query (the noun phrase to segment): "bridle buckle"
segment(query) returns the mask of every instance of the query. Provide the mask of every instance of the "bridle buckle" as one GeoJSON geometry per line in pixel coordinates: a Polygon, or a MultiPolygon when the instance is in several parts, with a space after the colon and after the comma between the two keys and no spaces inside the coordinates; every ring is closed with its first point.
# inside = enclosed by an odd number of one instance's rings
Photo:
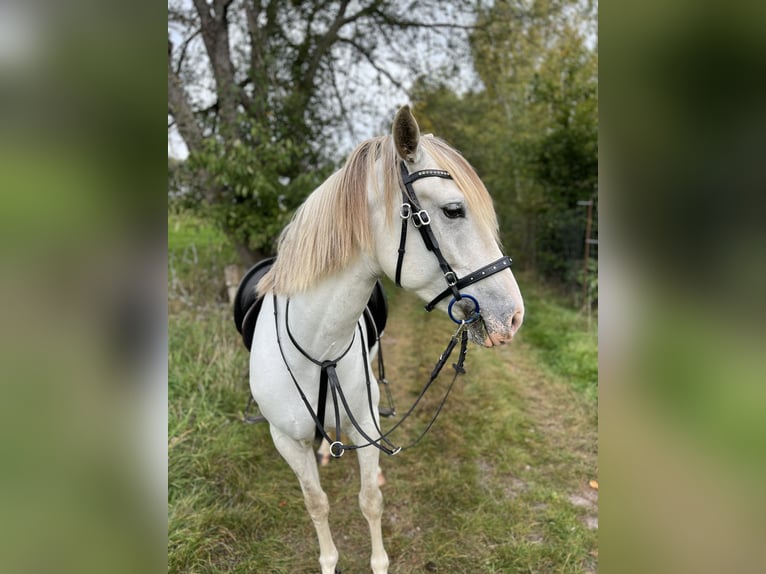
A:
{"type": "Polygon", "coordinates": [[[408,203],[403,203],[400,208],[400,217],[405,220],[409,219],[412,215],[412,208],[410,204],[408,203]]]}
{"type": "Polygon", "coordinates": [[[458,279],[456,275],[453,270],[452,272],[451,270],[444,273],[444,276],[446,280],[449,287],[454,287],[457,283],[458,279]]]}
{"type": "Polygon", "coordinates": [[[430,225],[431,221],[430,217],[427,211],[423,209],[419,210],[421,211],[411,213],[413,222],[416,228],[426,225],[430,225]]]}

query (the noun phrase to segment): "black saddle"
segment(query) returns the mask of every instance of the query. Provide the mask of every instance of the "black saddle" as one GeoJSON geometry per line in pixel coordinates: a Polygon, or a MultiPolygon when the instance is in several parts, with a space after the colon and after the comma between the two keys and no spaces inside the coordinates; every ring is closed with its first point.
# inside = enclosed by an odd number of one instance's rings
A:
{"type": "MultiPolygon", "coordinates": [[[[247,350],[251,349],[255,325],[262,306],[263,297],[258,297],[256,293],[257,284],[273,265],[276,258],[272,257],[258,262],[246,272],[241,281],[236,294],[233,307],[235,325],[242,338],[247,350]]],[[[369,349],[373,346],[384,329],[386,324],[388,311],[386,297],[381,282],[377,281],[369,300],[364,315],[367,339],[369,349]]]]}

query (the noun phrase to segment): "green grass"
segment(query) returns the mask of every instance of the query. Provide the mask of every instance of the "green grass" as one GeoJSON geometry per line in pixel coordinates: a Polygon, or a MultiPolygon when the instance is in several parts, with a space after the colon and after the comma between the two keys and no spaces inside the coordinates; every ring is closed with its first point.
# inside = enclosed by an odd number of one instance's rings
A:
{"type": "MultiPolygon", "coordinates": [[[[583,338],[584,351],[570,350],[571,343],[544,332],[547,328],[575,330],[577,318],[532,285],[522,284],[529,318],[515,344],[499,350],[471,349],[466,363],[468,374],[458,381],[439,421],[419,446],[381,462],[385,474],[383,530],[392,573],[595,572],[597,559],[597,532],[586,524],[597,516],[595,493],[587,482],[597,477],[596,444],[596,410],[587,361],[595,358],[595,337],[583,338]],[[567,366],[565,357],[577,362],[567,366]]],[[[170,572],[318,573],[316,538],[295,477],[273,447],[266,425],[247,426],[239,421],[249,393],[245,376],[249,358],[234,329],[227,304],[206,301],[221,280],[219,256],[227,257],[225,240],[203,225],[190,233],[183,222],[170,226],[171,255],[188,252],[200,233],[196,264],[177,268],[178,280],[189,286],[187,299],[171,308],[169,322],[169,529],[168,567],[170,572]]],[[[387,372],[399,411],[406,410],[451,334],[453,324],[442,314],[426,314],[414,296],[389,288],[390,315],[384,343],[387,372]]],[[[358,506],[358,470],[354,456],[346,456],[319,470],[331,504],[330,523],[341,556],[339,566],[346,574],[369,572],[369,533],[358,506]]],[[[447,382],[446,377],[424,401],[424,410],[395,437],[400,444],[415,436],[427,421],[447,382]]]]}
{"type": "Polygon", "coordinates": [[[235,251],[227,239],[218,229],[196,216],[185,213],[176,213],[168,215],[168,278],[169,304],[171,312],[190,307],[204,308],[227,302],[224,275],[224,269],[227,265],[239,263],[235,251]]]}
{"type": "Polygon", "coordinates": [[[583,313],[567,307],[560,296],[540,285],[531,276],[519,278],[522,288],[526,309],[525,322],[519,336],[524,340],[531,343],[541,355],[541,359],[551,368],[554,373],[568,380],[572,385],[592,399],[596,400],[598,389],[598,353],[596,320],[588,321],[583,313]],[[523,283],[526,278],[529,282],[523,283]]]}

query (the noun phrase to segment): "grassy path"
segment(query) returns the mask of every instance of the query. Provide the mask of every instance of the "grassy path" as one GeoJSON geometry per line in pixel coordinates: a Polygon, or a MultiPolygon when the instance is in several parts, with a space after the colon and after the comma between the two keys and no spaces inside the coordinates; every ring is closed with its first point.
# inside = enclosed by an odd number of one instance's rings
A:
{"type": "MultiPolygon", "coordinates": [[[[528,309],[525,324],[513,345],[495,351],[470,347],[466,375],[459,380],[438,422],[418,447],[381,462],[385,473],[383,528],[393,574],[428,573],[595,573],[597,560],[597,492],[587,485],[597,474],[596,336],[577,313],[556,304],[555,298],[524,277],[519,279],[528,309]]],[[[230,245],[204,222],[183,216],[169,217],[169,573],[318,573],[316,536],[304,507],[298,482],[272,445],[266,425],[247,426],[240,421],[247,398],[247,354],[236,333],[222,289],[223,264],[237,260],[230,245]]],[[[400,413],[410,405],[452,333],[452,323],[441,313],[427,314],[414,297],[389,287],[389,321],[384,341],[387,372],[400,413]]],[[[368,573],[369,533],[356,501],[359,484],[355,457],[350,454],[319,471],[331,504],[330,519],[344,574],[368,573]]],[[[446,375],[423,402],[424,412],[395,439],[404,444],[425,425],[448,380],[446,375]]]]}
{"type": "MultiPolygon", "coordinates": [[[[587,483],[596,477],[596,402],[551,369],[542,349],[524,340],[523,333],[512,346],[495,351],[470,347],[467,363],[468,374],[459,380],[440,419],[420,446],[382,462],[388,483],[384,486],[384,535],[394,574],[429,572],[592,572],[597,562],[596,493],[587,483]]],[[[238,420],[247,395],[245,373],[248,359],[224,307],[208,307],[203,312],[184,309],[170,314],[169,515],[169,572],[318,573],[316,539],[295,477],[272,446],[266,425],[246,426],[238,420]]],[[[426,314],[418,301],[406,294],[390,289],[390,317],[384,344],[387,369],[399,411],[403,412],[426,379],[453,328],[444,314],[426,314]]],[[[357,503],[358,471],[354,455],[334,461],[320,473],[332,506],[330,518],[344,574],[368,573],[369,535],[357,503]]],[[[424,401],[424,414],[402,432],[399,443],[416,434],[441,396],[441,385],[424,401]]]]}
{"type": "MultiPolygon", "coordinates": [[[[425,442],[402,458],[385,463],[392,490],[402,487],[397,494],[408,498],[408,482],[430,475],[436,477],[422,486],[423,499],[430,499],[437,490],[444,498],[434,507],[415,496],[407,502],[414,520],[426,513],[433,529],[416,536],[407,565],[399,563],[397,572],[424,572],[429,564],[444,572],[578,572],[595,570],[596,536],[592,528],[596,523],[596,493],[587,484],[596,475],[596,407],[539,361],[541,353],[520,339],[502,350],[471,349],[467,362],[468,374],[457,384],[444,413],[425,442]]],[[[398,293],[392,305],[391,327],[385,338],[387,358],[393,366],[390,377],[396,384],[398,405],[407,404],[407,387],[412,394],[426,377],[453,327],[441,314],[425,315],[418,300],[398,293]]],[[[433,393],[431,403],[433,407],[440,394],[433,393]]]]}

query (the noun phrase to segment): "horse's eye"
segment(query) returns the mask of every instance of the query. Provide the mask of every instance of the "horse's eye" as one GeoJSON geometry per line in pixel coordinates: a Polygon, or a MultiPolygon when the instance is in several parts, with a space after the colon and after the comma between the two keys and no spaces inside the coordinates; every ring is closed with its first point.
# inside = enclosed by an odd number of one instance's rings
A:
{"type": "Polygon", "coordinates": [[[442,208],[442,210],[446,217],[452,219],[465,217],[465,210],[462,204],[454,203],[456,204],[450,204],[442,208]]]}

